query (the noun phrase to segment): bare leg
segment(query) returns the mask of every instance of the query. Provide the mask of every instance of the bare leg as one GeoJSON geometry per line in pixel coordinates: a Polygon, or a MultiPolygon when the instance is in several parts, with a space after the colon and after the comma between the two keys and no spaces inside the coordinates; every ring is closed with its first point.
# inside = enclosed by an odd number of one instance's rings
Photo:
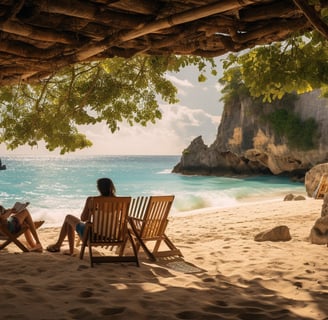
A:
{"type": "Polygon", "coordinates": [[[69,226],[66,220],[66,217],[61,228],[59,235],[59,237],[55,245],[60,248],[62,244],[68,233],[68,228],[69,226]]]}
{"type": "Polygon", "coordinates": [[[68,234],[69,250],[70,254],[73,255],[74,251],[75,234],[75,228],[76,224],[74,225],[69,224],[68,227],[68,234]]]}
{"type": "Polygon", "coordinates": [[[42,247],[33,221],[31,216],[27,209],[23,211],[15,214],[14,213],[15,216],[18,220],[21,226],[24,222],[25,223],[29,226],[29,229],[25,234],[26,239],[32,249],[37,249],[37,250],[41,249],[42,252],[42,247]],[[34,244],[33,237],[35,241],[35,243],[34,244]]]}
{"type": "Polygon", "coordinates": [[[24,234],[25,237],[28,244],[29,244],[30,248],[34,248],[36,245],[36,244],[32,236],[32,234],[29,229],[27,229],[24,234]]]}
{"type": "Polygon", "coordinates": [[[55,244],[48,247],[51,247],[59,250],[66,236],[68,237],[70,252],[70,254],[73,254],[74,250],[75,229],[77,224],[80,222],[80,219],[72,215],[67,215],[61,228],[60,232],[59,237],[55,244]]]}

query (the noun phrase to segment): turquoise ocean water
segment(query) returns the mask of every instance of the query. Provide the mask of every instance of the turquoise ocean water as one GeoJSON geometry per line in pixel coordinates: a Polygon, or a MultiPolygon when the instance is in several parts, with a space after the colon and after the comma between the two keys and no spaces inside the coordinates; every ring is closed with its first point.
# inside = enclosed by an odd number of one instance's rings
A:
{"type": "Polygon", "coordinates": [[[0,171],[0,203],[6,207],[10,207],[17,201],[30,201],[29,208],[34,219],[44,219],[47,226],[60,226],[65,215],[69,213],[79,216],[87,196],[97,195],[96,180],[102,177],[110,177],[115,183],[118,195],[135,197],[137,196],[174,194],[175,198],[172,215],[190,214],[195,210],[214,207],[219,208],[237,205],[244,202],[257,201],[270,198],[280,200],[288,193],[305,194],[304,184],[292,182],[288,178],[274,177],[231,178],[195,176],[186,176],[171,173],[172,168],[179,162],[180,156],[77,156],[72,155],[63,157],[47,156],[24,156],[2,157],[2,163],[7,165],[7,170],[0,171]]]}

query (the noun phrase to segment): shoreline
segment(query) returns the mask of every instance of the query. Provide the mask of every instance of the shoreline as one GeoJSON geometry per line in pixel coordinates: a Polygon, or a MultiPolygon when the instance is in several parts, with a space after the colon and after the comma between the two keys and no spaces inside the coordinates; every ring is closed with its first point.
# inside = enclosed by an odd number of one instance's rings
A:
{"type": "MultiPolygon", "coordinates": [[[[182,211],[175,210],[174,206],[172,207],[170,212],[169,217],[186,217],[195,215],[200,214],[204,214],[226,209],[231,209],[237,207],[253,205],[258,205],[267,203],[271,203],[283,201],[284,197],[288,194],[285,192],[273,192],[264,196],[255,195],[247,197],[232,203],[226,203],[220,206],[212,206],[182,211]]],[[[82,210],[82,204],[84,200],[80,204],[80,209],[67,209],[65,210],[61,209],[37,208],[31,204],[29,208],[33,219],[36,221],[39,220],[45,220],[43,227],[52,228],[61,227],[63,221],[66,215],[69,214],[79,217],[80,215],[80,210],[82,210]]],[[[300,195],[304,196],[306,200],[312,200],[306,194],[305,190],[304,192],[290,192],[296,196],[300,195]]]]}
{"type": "MultiPolygon", "coordinates": [[[[232,209],[236,207],[250,206],[254,206],[262,204],[271,203],[275,203],[279,202],[284,201],[284,198],[287,194],[284,192],[274,192],[265,197],[261,196],[250,196],[234,203],[224,205],[219,207],[217,206],[210,207],[206,207],[198,209],[183,211],[177,211],[170,214],[171,217],[184,217],[215,212],[222,210],[228,209],[232,209]]],[[[305,191],[303,192],[298,192],[295,194],[290,192],[296,196],[304,196],[305,200],[295,200],[298,201],[314,200],[312,198],[308,197],[305,191]]],[[[290,200],[285,202],[291,202],[290,200]]]]}
{"type": "MultiPolygon", "coordinates": [[[[323,320],[328,318],[328,307],[326,301],[328,294],[327,278],[328,274],[327,247],[308,243],[307,238],[316,219],[320,217],[322,200],[307,199],[300,201],[280,201],[251,203],[184,217],[171,215],[166,233],[183,254],[183,258],[162,259],[152,263],[141,251],[139,268],[132,264],[101,264],[91,268],[87,258],[69,257],[59,253],[22,253],[13,245],[0,252],[1,257],[0,272],[3,279],[0,304],[3,317],[13,319],[41,319],[71,319],[156,319],[274,319],[295,320],[304,319],[323,320]],[[292,239],[286,242],[255,242],[254,235],[278,225],[285,225],[289,227],[292,239]]],[[[58,235],[59,227],[53,228],[40,228],[39,233],[43,246],[53,243],[58,235]]],[[[62,250],[68,247],[66,242],[62,250]]]]}

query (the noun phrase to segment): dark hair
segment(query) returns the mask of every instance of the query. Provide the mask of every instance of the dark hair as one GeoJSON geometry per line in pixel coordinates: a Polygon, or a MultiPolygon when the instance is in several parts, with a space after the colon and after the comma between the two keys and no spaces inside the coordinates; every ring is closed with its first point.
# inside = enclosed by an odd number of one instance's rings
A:
{"type": "Polygon", "coordinates": [[[114,184],[111,179],[107,178],[101,178],[97,180],[97,187],[99,191],[102,196],[115,196],[116,192],[116,188],[115,188],[114,184]]]}

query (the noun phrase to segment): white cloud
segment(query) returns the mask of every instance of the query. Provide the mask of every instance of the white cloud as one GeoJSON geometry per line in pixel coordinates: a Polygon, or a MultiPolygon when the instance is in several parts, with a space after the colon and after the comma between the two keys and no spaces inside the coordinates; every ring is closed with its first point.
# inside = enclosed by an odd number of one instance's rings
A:
{"type": "MultiPolygon", "coordinates": [[[[178,97],[180,100],[179,104],[169,105],[160,102],[160,108],[162,111],[163,117],[154,124],[150,124],[145,127],[137,125],[131,127],[126,124],[121,124],[118,132],[112,134],[105,125],[87,126],[82,127],[82,130],[93,143],[93,147],[88,149],[76,152],[80,154],[150,154],[156,155],[173,154],[179,155],[190,143],[195,138],[201,135],[205,143],[209,145],[214,142],[221,117],[223,106],[220,101],[220,94],[222,87],[217,81],[219,79],[208,74],[208,81],[199,83],[197,77],[198,72],[196,68],[186,68],[183,72],[174,74],[167,75],[168,79],[174,83],[178,89],[178,97]]],[[[15,153],[40,154],[47,153],[41,142],[39,149],[24,146],[18,149],[15,153]]],[[[12,153],[6,150],[4,145],[0,145],[0,155],[11,155],[12,153]]]]}
{"type": "MultiPolygon", "coordinates": [[[[120,130],[112,134],[105,124],[100,124],[93,126],[84,126],[80,128],[93,143],[91,148],[75,152],[78,154],[109,154],[126,155],[130,154],[141,155],[149,154],[154,155],[179,155],[190,143],[197,136],[202,135],[205,143],[210,144],[214,141],[220,120],[220,116],[215,116],[210,114],[203,109],[192,109],[186,106],[177,104],[175,105],[161,105],[162,115],[162,119],[153,124],[149,124],[145,127],[138,125],[130,126],[126,123],[120,124],[120,130]]],[[[19,148],[16,153],[27,153],[32,154],[44,152],[45,148],[41,145],[38,149],[26,147],[19,148]]]]}
{"type": "Polygon", "coordinates": [[[85,154],[95,153],[100,154],[151,154],[155,155],[168,154],[179,155],[189,144],[194,138],[200,135],[204,135],[204,140],[209,137],[213,139],[208,143],[213,143],[220,118],[219,116],[213,116],[201,109],[191,109],[185,106],[179,105],[161,105],[163,117],[154,124],[150,124],[145,127],[135,125],[132,127],[126,124],[119,125],[121,129],[113,134],[110,133],[105,125],[99,125],[97,130],[90,128],[85,131],[87,137],[95,143],[92,149],[86,150],[79,152],[85,154]]]}
{"type": "Polygon", "coordinates": [[[165,77],[175,85],[179,87],[187,87],[192,88],[195,86],[187,79],[180,79],[175,76],[169,74],[165,77]]]}

